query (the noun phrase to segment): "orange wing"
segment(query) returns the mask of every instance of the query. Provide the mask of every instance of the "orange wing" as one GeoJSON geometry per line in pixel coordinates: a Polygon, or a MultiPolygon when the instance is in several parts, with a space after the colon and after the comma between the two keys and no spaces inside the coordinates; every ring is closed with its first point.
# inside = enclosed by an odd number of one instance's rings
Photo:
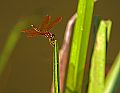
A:
{"type": "Polygon", "coordinates": [[[22,32],[26,33],[28,37],[34,37],[38,36],[43,35],[48,38],[52,37],[52,33],[48,32],[48,30],[49,30],[59,22],[62,20],[62,17],[59,17],[53,21],[48,25],[48,23],[51,18],[51,16],[46,16],[43,20],[41,26],[35,27],[34,25],[30,25],[33,27],[31,29],[27,29],[20,32],[22,32]]]}
{"type": "Polygon", "coordinates": [[[53,21],[48,25],[46,29],[47,29],[47,32],[49,30],[58,23],[62,20],[62,17],[59,17],[53,21]]]}
{"type": "Polygon", "coordinates": [[[38,28],[40,31],[44,31],[48,25],[48,23],[51,18],[51,16],[47,16],[49,15],[45,16],[41,24],[38,28]]]}
{"type": "Polygon", "coordinates": [[[37,32],[36,30],[32,29],[28,29],[26,30],[20,31],[26,33],[27,35],[27,37],[34,37],[42,35],[45,35],[49,33],[47,32],[37,32]]]}

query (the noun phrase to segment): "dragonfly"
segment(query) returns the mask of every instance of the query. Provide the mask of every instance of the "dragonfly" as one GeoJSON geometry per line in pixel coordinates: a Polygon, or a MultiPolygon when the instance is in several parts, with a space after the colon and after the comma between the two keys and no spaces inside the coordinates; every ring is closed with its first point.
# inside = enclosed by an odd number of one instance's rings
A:
{"type": "Polygon", "coordinates": [[[26,33],[27,36],[30,37],[42,36],[46,36],[44,37],[48,38],[49,41],[52,46],[54,46],[55,42],[55,35],[53,33],[49,32],[54,26],[62,20],[62,17],[59,17],[54,20],[50,23],[49,22],[51,18],[52,17],[48,15],[44,17],[41,24],[36,26],[32,24],[31,26],[30,24],[31,28],[29,29],[27,29],[20,31],[26,33]]]}

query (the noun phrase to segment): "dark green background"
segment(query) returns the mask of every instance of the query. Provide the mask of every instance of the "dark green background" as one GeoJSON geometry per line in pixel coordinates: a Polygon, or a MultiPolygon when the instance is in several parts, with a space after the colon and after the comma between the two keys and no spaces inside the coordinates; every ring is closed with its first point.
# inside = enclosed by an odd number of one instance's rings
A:
{"type": "MultiPolygon", "coordinates": [[[[0,93],[49,93],[50,91],[52,79],[52,48],[47,39],[43,37],[29,39],[24,35],[22,33],[21,37],[14,50],[3,73],[2,77],[0,77],[0,93]]],[[[53,34],[54,32],[60,45],[62,44],[64,33],[67,22],[72,15],[76,12],[77,6],[78,1],[76,0],[24,0],[0,0],[0,53],[1,53],[7,38],[10,33],[10,31],[21,17],[35,15],[33,14],[38,14],[41,16],[39,17],[46,15],[51,15],[54,20],[55,17],[62,16],[63,20],[58,25],[53,28],[53,34]]],[[[120,0],[97,0],[99,1],[95,3],[94,14],[94,15],[98,15],[102,17],[104,19],[110,19],[113,21],[113,25],[111,35],[111,39],[109,44],[108,53],[108,60],[110,61],[110,65],[112,63],[115,57],[120,49],[120,17],[120,0]]]]}

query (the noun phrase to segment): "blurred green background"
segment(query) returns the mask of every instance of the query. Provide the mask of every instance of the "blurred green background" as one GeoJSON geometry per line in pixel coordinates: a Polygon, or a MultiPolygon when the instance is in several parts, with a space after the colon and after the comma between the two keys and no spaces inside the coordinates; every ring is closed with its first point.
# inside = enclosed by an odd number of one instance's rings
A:
{"type": "MultiPolygon", "coordinates": [[[[43,37],[31,38],[32,39],[27,38],[24,34],[22,34],[15,48],[12,53],[8,62],[5,69],[0,78],[0,93],[49,93],[51,88],[52,78],[52,60],[53,50],[47,39],[43,37]]],[[[60,46],[62,44],[63,36],[64,38],[64,33],[67,22],[70,18],[76,11],[77,7],[77,0],[58,0],[60,1],[54,0],[8,0],[1,0],[0,3],[0,55],[2,51],[8,36],[9,36],[11,30],[16,24],[21,17],[24,18],[34,15],[39,15],[41,18],[47,14],[52,16],[52,20],[59,16],[62,16],[63,18],[62,22],[61,22],[53,28],[52,32],[55,34],[60,46]]],[[[108,65],[111,65],[115,58],[115,57],[120,49],[120,42],[119,44],[120,36],[120,11],[119,13],[120,5],[120,0],[99,0],[95,3],[94,14],[100,16],[104,19],[110,19],[114,22],[113,23],[110,42],[108,46],[108,53],[107,58],[109,62],[108,65]]],[[[90,55],[91,47],[91,43],[88,51],[89,53],[90,55]]],[[[91,31],[92,35],[93,31],[91,31]]]]}

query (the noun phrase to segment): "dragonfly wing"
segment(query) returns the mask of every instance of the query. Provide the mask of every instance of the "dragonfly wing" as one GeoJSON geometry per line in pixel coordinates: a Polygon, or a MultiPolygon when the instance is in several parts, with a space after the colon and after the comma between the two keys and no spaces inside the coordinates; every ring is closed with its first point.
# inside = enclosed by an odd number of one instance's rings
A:
{"type": "Polygon", "coordinates": [[[49,15],[45,16],[41,24],[41,25],[38,26],[38,29],[42,31],[43,30],[48,26],[48,23],[51,18],[51,16],[47,16],[49,15]]]}
{"type": "Polygon", "coordinates": [[[27,37],[34,37],[42,35],[47,36],[49,36],[50,33],[48,32],[43,32],[39,31],[39,32],[33,29],[29,29],[27,30],[23,30],[20,32],[26,33],[27,37]]]}
{"type": "Polygon", "coordinates": [[[62,17],[59,17],[57,18],[48,25],[46,29],[48,31],[49,30],[58,23],[62,20],[62,17]]]}
{"type": "Polygon", "coordinates": [[[34,37],[38,35],[38,32],[33,29],[28,29],[26,30],[22,30],[21,32],[27,33],[25,34],[29,37],[34,37]]]}

